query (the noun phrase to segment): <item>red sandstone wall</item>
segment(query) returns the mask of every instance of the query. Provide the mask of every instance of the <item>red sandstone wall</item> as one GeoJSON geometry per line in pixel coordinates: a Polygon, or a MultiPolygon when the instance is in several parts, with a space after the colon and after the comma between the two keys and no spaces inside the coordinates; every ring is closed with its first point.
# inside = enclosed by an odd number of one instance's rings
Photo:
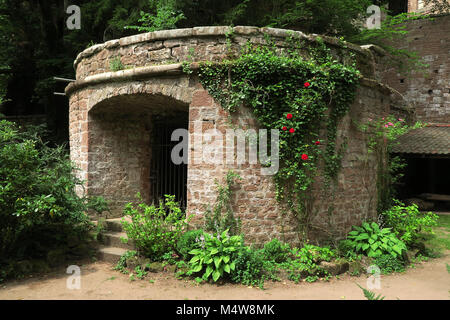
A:
{"type": "MultiPolygon", "coordinates": [[[[417,52],[422,59],[422,62],[429,65],[425,70],[419,71],[413,71],[409,74],[403,73],[399,73],[396,69],[392,68],[384,72],[381,78],[381,82],[385,83],[397,90],[414,106],[416,113],[418,119],[426,122],[450,123],[450,15],[444,16],[437,16],[433,18],[435,20],[417,20],[408,22],[407,27],[408,33],[407,37],[394,43],[395,47],[417,52]]],[[[385,63],[385,60],[381,60],[380,63],[385,63]]]]}

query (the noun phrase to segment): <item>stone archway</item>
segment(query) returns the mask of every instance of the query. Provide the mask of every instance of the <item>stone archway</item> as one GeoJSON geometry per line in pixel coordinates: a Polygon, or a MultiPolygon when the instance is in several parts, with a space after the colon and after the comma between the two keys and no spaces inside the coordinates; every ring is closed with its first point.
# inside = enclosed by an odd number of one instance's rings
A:
{"type": "MultiPolygon", "coordinates": [[[[164,84],[164,80],[135,83],[127,82],[105,86],[98,86],[79,92],[74,96],[83,97],[78,104],[78,110],[71,110],[71,122],[86,119],[78,126],[71,126],[71,153],[73,161],[80,164],[80,177],[86,182],[84,192],[90,196],[101,195],[110,203],[111,211],[113,217],[121,216],[124,205],[134,199],[137,193],[141,194],[143,200],[147,202],[157,201],[160,199],[152,199],[157,195],[152,188],[151,183],[159,174],[154,172],[151,176],[152,156],[152,144],[155,136],[154,127],[156,119],[170,119],[176,125],[180,124],[179,118],[184,121],[183,128],[187,129],[188,110],[192,94],[184,86],[180,93],[174,85],[168,86],[164,84]]],[[[170,79],[176,83],[176,79],[170,79]]]]}

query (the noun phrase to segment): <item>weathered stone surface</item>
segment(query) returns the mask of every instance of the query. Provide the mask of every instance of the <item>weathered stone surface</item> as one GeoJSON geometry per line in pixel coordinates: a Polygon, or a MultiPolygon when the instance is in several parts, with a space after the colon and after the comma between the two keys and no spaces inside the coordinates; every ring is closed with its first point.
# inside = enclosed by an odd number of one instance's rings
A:
{"type": "Polygon", "coordinates": [[[327,271],[330,274],[334,276],[337,275],[347,272],[349,269],[349,264],[347,261],[329,262],[323,261],[320,263],[320,267],[327,271]]]}

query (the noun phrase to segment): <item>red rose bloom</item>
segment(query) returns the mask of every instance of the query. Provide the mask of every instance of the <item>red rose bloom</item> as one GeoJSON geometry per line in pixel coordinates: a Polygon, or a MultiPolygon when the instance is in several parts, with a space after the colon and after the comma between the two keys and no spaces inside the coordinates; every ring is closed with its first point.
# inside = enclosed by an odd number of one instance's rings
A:
{"type": "Polygon", "coordinates": [[[289,113],[288,113],[286,117],[288,119],[292,119],[293,115],[289,113]]]}
{"type": "Polygon", "coordinates": [[[287,129],[286,125],[285,127],[284,125],[282,128],[283,131],[286,131],[287,129]]]}
{"type": "Polygon", "coordinates": [[[294,127],[293,129],[292,127],[289,131],[290,133],[294,133],[295,131],[294,127]]]}
{"type": "Polygon", "coordinates": [[[305,161],[309,159],[307,158],[309,158],[307,154],[302,154],[301,159],[305,161]]]}
{"type": "Polygon", "coordinates": [[[316,141],[315,144],[315,145],[319,145],[320,143],[320,141],[316,141]]]}
{"type": "Polygon", "coordinates": [[[306,88],[310,86],[310,83],[309,82],[305,82],[304,85],[305,89],[306,88]]]}

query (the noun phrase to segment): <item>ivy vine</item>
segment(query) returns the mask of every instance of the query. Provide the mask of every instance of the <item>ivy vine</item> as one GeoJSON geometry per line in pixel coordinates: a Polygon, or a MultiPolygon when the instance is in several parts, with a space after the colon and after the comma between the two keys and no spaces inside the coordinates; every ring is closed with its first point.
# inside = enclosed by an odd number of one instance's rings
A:
{"type": "Polygon", "coordinates": [[[224,109],[233,112],[243,105],[250,107],[262,128],[280,130],[280,165],[278,173],[274,176],[277,192],[277,200],[304,222],[308,209],[307,201],[310,197],[311,186],[319,172],[318,167],[319,161],[323,161],[325,181],[330,181],[336,178],[339,171],[343,148],[336,145],[338,123],[348,111],[351,104],[354,99],[359,77],[359,72],[354,65],[345,65],[334,59],[324,44],[319,42],[319,46],[313,49],[311,57],[305,58],[300,55],[298,50],[287,50],[282,53],[270,46],[253,48],[249,46],[239,57],[218,63],[207,62],[201,63],[198,72],[200,82],[224,109]]]}

